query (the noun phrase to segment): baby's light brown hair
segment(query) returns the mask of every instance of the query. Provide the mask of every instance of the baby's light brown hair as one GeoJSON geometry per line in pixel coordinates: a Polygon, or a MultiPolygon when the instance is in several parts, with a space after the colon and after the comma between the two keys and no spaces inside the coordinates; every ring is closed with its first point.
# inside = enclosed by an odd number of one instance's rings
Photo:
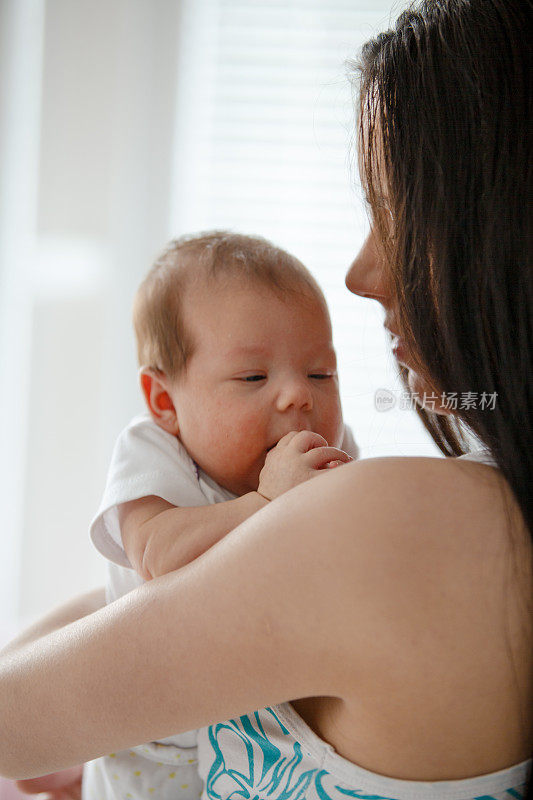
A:
{"type": "Polygon", "coordinates": [[[325,299],[319,286],[311,274],[298,259],[261,237],[249,236],[223,231],[213,231],[205,233],[184,236],[170,242],[158,258],[138,289],[134,302],[133,317],[139,365],[162,372],[172,380],[178,378],[194,351],[195,344],[184,323],[183,307],[187,300],[187,287],[203,285],[208,289],[217,290],[236,279],[243,285],[270,290],[282,299],[317,302],[328,313],[325,299]]]}

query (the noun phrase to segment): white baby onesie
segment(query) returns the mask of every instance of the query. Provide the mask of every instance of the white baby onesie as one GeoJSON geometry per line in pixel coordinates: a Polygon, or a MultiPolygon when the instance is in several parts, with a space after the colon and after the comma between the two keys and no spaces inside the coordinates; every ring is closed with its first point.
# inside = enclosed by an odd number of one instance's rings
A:
{"type": "MultiPolygon", "coordinates": [[[[113,452],[102,502],[89,531],[95,547],[108,559],[108,576],[105,597],[109,603],[142,584],[143,580],[132,568],[123,547],[119,523],[118,508],[123,503],[153,494],[176,506],[193,507],[228,501],[237,497],[219,485],[198,467],[179,440],[156,425],[147,412],[134,418],[118,438],[113,452]]],[[[202,794],[202,782],[197,771],[197,731],[191,731],[156,742],[148,743],[91,761],[84,768],[82,800],[145,800],[151,796],[160,800],[196,800],[202,794]]],[[[357,459],[358,451],[350,429],[346,425],[341,448],[357,459]]]]}
{"type": "MultiPolygon", "coordinates": [[[[153,494],[176,506],[203,506],[232,499],[236,496],[220,486],[199,469],[180,441],[157,426],[147,413],[135,417],[120,435],[114,448],[103,497],[98,512],[91,525],[90,534],[95,547],[108,559],[107,572],[106,599],[109,603],[142,584],[143,580],[132,568],[123,547],[117,508],[123,503],[153,494]]],[[[202,785],[197,769],[196,731],[190,731],[153,743],[148,743],[94,760],[84,767],[83,800],[143,800],[151,796],[160,800],[196,800],[201,795],[202,785]]]]}

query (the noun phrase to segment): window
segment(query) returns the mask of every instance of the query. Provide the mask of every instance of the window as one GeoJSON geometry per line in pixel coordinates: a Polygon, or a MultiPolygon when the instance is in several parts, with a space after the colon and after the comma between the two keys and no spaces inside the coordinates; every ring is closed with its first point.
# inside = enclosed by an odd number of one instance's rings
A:
{"type": "Polygon", "coordinates": [[[344,287],[344,275],[367,230],[368,225],[357,180],[353,142],[354,120],[353,102],[345,68],[346,59],[354,58],[363,42],[394,19],[403,4],[390,11],[388,0],[186,0],[183,10],[178,78],[173,207],[169,235],[222,227],[268,237],[300,258],[312,270],[325,292],[332,315],[345,419],[351,424],[364,456],[395,454],[439,454],[413,410],[376,411],[374,398],[376,390],[387,388],[398,401],[401,390],[383,323],[383,311],[379,304],[351,296],[344,287]]]}

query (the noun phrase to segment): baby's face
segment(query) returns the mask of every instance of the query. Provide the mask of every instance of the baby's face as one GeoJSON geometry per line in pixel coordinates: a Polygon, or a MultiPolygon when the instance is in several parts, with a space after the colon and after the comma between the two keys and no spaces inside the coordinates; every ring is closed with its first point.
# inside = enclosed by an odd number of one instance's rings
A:
{"type": "Polygon", "coordinates": [[[316,300],[280,299],[267,289],[242,288],[235,283],[229,287],[214,291],[203,288],[188,288],[185,304],[185,323],[197,345],[186,370],[170,388],[179,426],[179,437],[192,457],[202,469],[221,485],[238,495],[257,489],[259,476],[268,451],[287,433],[294,430],[311,430],[323,436],[330,446],[340,446],[343,430],[336,364],[328,315],[316,300]]]}

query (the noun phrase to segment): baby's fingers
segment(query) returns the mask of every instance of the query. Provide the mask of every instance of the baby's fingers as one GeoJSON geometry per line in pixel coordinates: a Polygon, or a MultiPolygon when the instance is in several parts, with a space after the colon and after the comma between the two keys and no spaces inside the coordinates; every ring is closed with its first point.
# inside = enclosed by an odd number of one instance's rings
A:
{"type": "Polygon", "coordinates": [[[307,465],[313,469],[321,469],[327,467],[330,462],[337,462],[348,463],[354,460],[352,457],[343,451],[333,447],[316,447],[304,454],[307,465]]]}
{"type": "Polygon", "coordinates": [[[292,447],[301,453],[305,453],[311,449],[318,448],[325,446],[328,444],[325,438],[316,432],[307,430],[304,430],[296,432],[291,432],[281,439],[278,445],[282,443],[290,443],[292,447]]]}
{"type": "MultiPolygon", "coordinates": [[[[17,788],[27,794],[35,794],[45,792],[58,792],[61,790],[65,792],[74,792],[76,787],[81,785],[81,781],[83,766],[77,766],[46,775],[35,778],[16,781],[17,788]]],[[[76,797],[78,795],[74,794],[72,796],[76,797]]]]}

